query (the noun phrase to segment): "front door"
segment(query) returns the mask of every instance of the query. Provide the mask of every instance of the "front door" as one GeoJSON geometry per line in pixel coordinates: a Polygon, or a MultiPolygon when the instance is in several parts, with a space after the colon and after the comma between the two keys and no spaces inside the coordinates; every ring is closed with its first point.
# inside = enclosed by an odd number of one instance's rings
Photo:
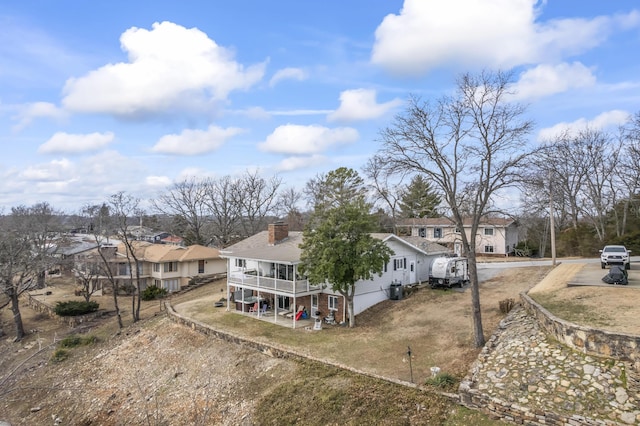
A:
{"type": "Polygon", "coordinates": [[[409,284],[412,284],[417,282],[416,276],[415,263],[416,262],[412,261],[411,260],[409,269],[410,273],[409,280],[409,284]]]}
{"type": "Polygon", "coordinates": [[[311,313],[311,317],[316,318],[317,316],[316,314],[318,310],[318,296],[317,294],[313,294],[312,296],[311,294],[311,307],[310,305],[311,313]]]}

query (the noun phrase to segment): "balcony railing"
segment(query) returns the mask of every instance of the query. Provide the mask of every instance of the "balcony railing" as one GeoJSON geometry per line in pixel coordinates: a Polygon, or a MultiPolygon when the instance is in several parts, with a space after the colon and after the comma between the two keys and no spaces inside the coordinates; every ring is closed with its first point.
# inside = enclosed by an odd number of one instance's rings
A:
{"type": "Polygon", "coordinates": [[[258,276],[254,274],[247,274],[240,272],[232,272],[228,278],[228,283],[243,286],[249,286],[267,291],[296,294],[321,290],[321,286],[317,285],[311,285],[308,280],[304,279],[293,281],[262,276],[258,276]]]}

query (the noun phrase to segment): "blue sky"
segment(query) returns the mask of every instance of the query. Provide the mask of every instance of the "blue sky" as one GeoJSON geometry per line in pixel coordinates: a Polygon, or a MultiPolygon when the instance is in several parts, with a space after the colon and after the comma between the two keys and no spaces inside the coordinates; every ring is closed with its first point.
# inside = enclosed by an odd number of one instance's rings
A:
{"type": "Polygon", "coordinates": [[[401,111],[410,93],[431,100],[450,92],[459,73],[495,69],[513,71],[518,100],[529,105],[528,114],[537,125],[531,144],[565,129],[588,125],[612,130],[640,110],[640,11],[636,1],[518,0],[437,0],[263,1],[117,1],[103,2],[34,0],[23,2],[4,2],[0,9],[0,143],[5,152],[0,157],[0,209],[43,201],[71,213],[88,203],[99,203],[115,192],[126,191],[144,200],[155,196],[174,182],[190,177],[234,175],[257,169],[267,177],[277,173],[286,185],[302,188],[307,179],[345,165],[358,170],[379,147],[378,134],[401,111]]]}

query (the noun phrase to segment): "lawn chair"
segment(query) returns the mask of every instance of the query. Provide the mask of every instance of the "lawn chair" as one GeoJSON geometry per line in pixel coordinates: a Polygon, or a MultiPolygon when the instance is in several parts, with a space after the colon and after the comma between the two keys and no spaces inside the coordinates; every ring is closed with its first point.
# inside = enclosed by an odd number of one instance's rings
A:
{"type": "Polygon", "coordinates": [[[249,313],[257,313],[259,309],[259,304],[257,301],[253,306],[249,308],[249,313]]]}

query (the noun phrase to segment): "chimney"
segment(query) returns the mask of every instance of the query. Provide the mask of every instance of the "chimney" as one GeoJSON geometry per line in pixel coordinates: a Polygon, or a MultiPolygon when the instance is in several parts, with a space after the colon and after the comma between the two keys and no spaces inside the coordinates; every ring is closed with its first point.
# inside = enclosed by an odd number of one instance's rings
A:
{"type": "Polygon", "coordinates": [[[268,241],[269,245],[275,245],[279,243],[288,238],[288,224],[281,221],[276,222],[268,225],[268,241]]]}

